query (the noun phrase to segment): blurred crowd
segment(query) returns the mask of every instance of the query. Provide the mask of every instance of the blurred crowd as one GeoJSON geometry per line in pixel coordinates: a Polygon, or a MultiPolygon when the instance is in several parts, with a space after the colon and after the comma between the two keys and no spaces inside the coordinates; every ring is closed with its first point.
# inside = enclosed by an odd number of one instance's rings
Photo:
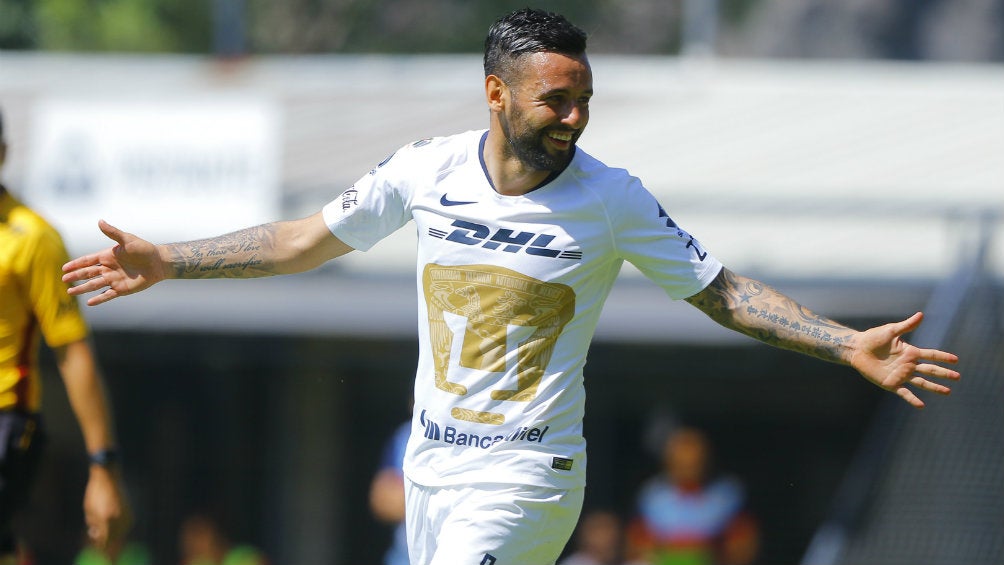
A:
{"type": "MultiPolygon", "coordinates": [[[[179,565],[269,565],[269,561],[264,552],[252,545],[232,542],[219,521],[207,513],[196,512],[189,515],[184,519],[179,529],[178,540],[179,565]]],[[[86,546],[77,557],[74,565],[153,565],[156,561],[144,544],[135,541],[118,540],[101,550],[93,546],[86,546]]]]}
{"type": "Polygon", "coordinates": [[[749,510],[741,480],[714,472],[711,443],[704,431],[693,427],[679,427],[672,431],[664,442],[660,472],[646,481],[640,488],[634,509],[626,518],[606,509],[587,511],[580,521],[574,542],[574,551],[558,565],[750,565],[756,562],[761,538],[757,522],[749,510]]]}

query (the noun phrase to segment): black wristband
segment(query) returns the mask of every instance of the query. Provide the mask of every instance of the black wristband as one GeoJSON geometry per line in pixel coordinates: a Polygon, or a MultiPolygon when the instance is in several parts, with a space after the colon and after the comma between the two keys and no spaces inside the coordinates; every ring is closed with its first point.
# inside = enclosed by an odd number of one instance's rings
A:
{"type": "Polygon", "coordinates": [[[109,467],[118,463],[120,459],[120,455],[117,449],[113,448],[105,448],[89,454],[89,458],[90,464],[105,467],[109,467]]]}

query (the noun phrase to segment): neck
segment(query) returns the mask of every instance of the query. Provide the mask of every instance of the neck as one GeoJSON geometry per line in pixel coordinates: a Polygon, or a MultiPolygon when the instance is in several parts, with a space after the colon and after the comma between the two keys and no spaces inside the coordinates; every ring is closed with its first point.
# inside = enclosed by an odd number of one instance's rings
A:
{"type": "Polygon", "coordinates": [[[537,188],[555,172],[535,169],[529,167],[519,159],[508,149],[506,140],[498,128],[493,128],[489,132],[485,141],[483,159],[494,188],[499,194],[510,196],[518,196],[523,195],[537,188]]]}

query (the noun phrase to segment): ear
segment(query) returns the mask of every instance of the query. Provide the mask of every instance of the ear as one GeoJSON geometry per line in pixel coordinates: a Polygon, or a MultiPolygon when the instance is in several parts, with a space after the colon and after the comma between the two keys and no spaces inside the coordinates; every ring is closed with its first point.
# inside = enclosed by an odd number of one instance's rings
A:
{"type": "Polygon", "coordinates": [[[486,99],[490,110],[493,112],[502,112],[507,102],[508,92],[508,88],[502,80],[502,79],[495,75],[488,75],[485,80],[486,99]]]}

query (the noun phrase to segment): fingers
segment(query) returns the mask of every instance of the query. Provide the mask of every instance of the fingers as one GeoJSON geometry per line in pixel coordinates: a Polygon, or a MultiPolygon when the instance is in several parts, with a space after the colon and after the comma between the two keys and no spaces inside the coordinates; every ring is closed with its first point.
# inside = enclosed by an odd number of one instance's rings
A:
{"type": "MultiPolygon", "coordinates": [[[[915,372],[930,377],[954,380],[959,380],[962,376],[956,371],[932,364],[922,364],[915,367],[915,372]]],[[[922,376],[916,375],[909,378],[908,382],[918,389],[946,396],[951,394],[951,388],[943,384],[933,382],[922,376]]],[[[914,408],[924,408],[925,404],[915,393],[905,386],[896,387],[895,393],[914,408]]]]}
{"type": "Polygon", "coordinates": [[[67,291],[69,295],[76,296],[98,290],[108,284],[103,279],[98,277],[89,279],[82,283],[70,287],[67,291]]]}
{"type": "MultiPolygon", "coordinates": [[[[64,274],[62,277],[63,282],[74,284],[67,289],[68,294],[72,296],[76,296],[95,291],[110,285],[110,281],[106,278],[105,273],[112,273],[98,262],[92,266],[80,267],[64,274]]],[[[83,259],[82,257],[81,262],[90,262],[83,259]]]]}
{"type": "Polygon", "coordinates": [[[93,546],[99,549],[105,548],[111,541],[123,538],[129,527],[129,519],[118,518],[100,519],[96,518],[88,522],[87,535],[93,546]]]}
{"type": "MultiPolygon", "coordinates": [[[[933,349],[920,349],[914,348],[918,359],[934,362],[917,364],[914,368],[914,375],[908,379],[909,383],[918,389],[942,395],[948,395],[952,392],[949,386],[929,380],[928,378],[936,378],[957,381],[961,378],[960,372],[933,363],[944,363],[954,364],[958,362],[958,356],[949,352],[933,349]]],[[[911,332],[917,328],[923,319],[923,312],[917,312],[912,316],[894,325],[894,331],[898,336],[911,332]]],[[[914,392],[905,386],[900,386],[894,392],[914,408],[923,408],[925,404],[914,392]]]]}
{"type": "Polygon", "coordinates": [[[81,277],[76,271],[90,267],[100,266],[99,253],[82,256],[67,262],[61,267],[64,273],[63,282],[70,282],[73,280],[81,280],[81,278],[89,278],[89,276],[81,277]]]}
{"type": "Polygon", "coordinates": [[[107,517],[93,516],[88,517],[86,521],[87,525],[87,536],[95,547],[102,549],[111,541],[122,538],[129,528],[131,520],[127,512],[126,514],[113,514],[107,517]]]}
{"type": "Polygon", "coordinates": [[[119,244],[123,245],[126,234],[122,231],[102,219],[98,223],[98,227],[105,235],[119,244]]]}
{"type": "MultiPolygon", "coordinates": [[[[82,281],[86,281],[99,280],[104,274],[104,267],[99,263],[93,264],[95,265],[76,268],[66,273],[62,276],[62,281],[66,283],[74,283],[82,281]]],[[[81,286],[71,287],[71,294],[79,294],[79,291],[75,293],[72,290],[81,286]]],[[[68,267],[64,265],[64,270],[68,267]]]]}
{"type": "Polygon", "coordinates": [[[84,281],[72,286],[67,289],[67,293],[72,296],[77,296],[100,290],[103,288],[108,287],[102,292],[89,298],[86,302],[88,306],[95,306],[109,301],[119,296],[118,292],[113,289],[110,282],[98,271],[99,267],[91,269],[83,269],[69,273],[63,276],[63,282],[69,282],[84,281]]]}
{"type": "Polygon", "coordinates": [[[897,335],[903,335],[912,332],[919,326],[923,319],[923,312],[917,312],[905,320],[892,324],[894,333],[897,335]]]}
{"type": "Polygon", "coordinates": [[[105,291],[91,297],[87,300],[86,304],[89,306],[94,306],[102,304],[120,296],[116,291],[111,288],[105,289],[105,291]]]}
{"type": "MultiPolygon", "coordinates": [[[[74,282],[89,279],[97,276],[101,274],[101,255],[108,252],[106,251],[85,255],[69,261],[65,263],[62,267],[64,274],[62,278],[63,282],[74,282]],[[97,266],[97,270],[92,268],[97,266]]],[[[103,220],[100,220],[98,225],[100,230],[107,236],[115,241],[120,245],[123,245],[126,234],[103,220]]]]}
{"type": "MultiPolygon", "coordinates": [[[[99,265],[101,252],[82,256],[65,263],[61,269],[65,272],[70,272],[81,268],[99,265]]],[[[100,230],[108,237],[120,244],[124,244],[126,233],[100,219],[98,226],[100,230]]]]}
{"type": "Polygon", "coordinates": [[[954,364],[958,362],[958,356],[952,353],[931,349],[921,349],[919,352],[919,357],[927,360],[954,364]]]}
{"type": "Polygon", "coordinates": [[[916,372],[927,376],[944,379],[953,380],[960,380],[961,374],[956,371],[939,365],[929,364],[918,364],[914,370],[916,372]]]}
{"type": "Polygon", "coordinates": [[[905,387],[900,387],[894,392],[909,404],[915,408],[925,408],[925,403],[910,390],[905,387]]]}
{"type": "MultiPolygon", "coordinates": [[[[895,334],[899,336],[912,332],[919,326],[923,319],[923,312],[918,312],[903,321],[891,324],[895,334]]],[[[950,363],[954,363],[958,362],[958,357],[954,354],[934,349],[918,349],[919,358],[940,362],[950,363]]]]}
{"type": "Polygon", "coordinates": [[[948,395],[951,393],[951,389],[947,386],[939,383],[935,383],[918,376],[910,378],[910,383],[919,388],[928,391],[944,395],[948,395]]]}
{"type": "Polygon", "coordinates": [[[99,263],[95,263],[91,266],[73,268],[73,263],[79,261],[81,265],[88,263],[90,258],[82,258],[71,262],[64,266],[64,270],[68,268],[74,269],[62,275],[63,282],[72,284],[66,291],[70,296],[78,296],[104,289],[104,291],[89,298],[86,303],[89,307],[104,303],[120,295],[112,287],[113,283],[120,280],[120,276],[113,270],[99,263]]]}
{"type": "Polygon", "coordinates": [[[94,546],[100,549],[107,545],[109,529],[107,520],[95,519],[88,521],[88,536],[94,546]]]}

